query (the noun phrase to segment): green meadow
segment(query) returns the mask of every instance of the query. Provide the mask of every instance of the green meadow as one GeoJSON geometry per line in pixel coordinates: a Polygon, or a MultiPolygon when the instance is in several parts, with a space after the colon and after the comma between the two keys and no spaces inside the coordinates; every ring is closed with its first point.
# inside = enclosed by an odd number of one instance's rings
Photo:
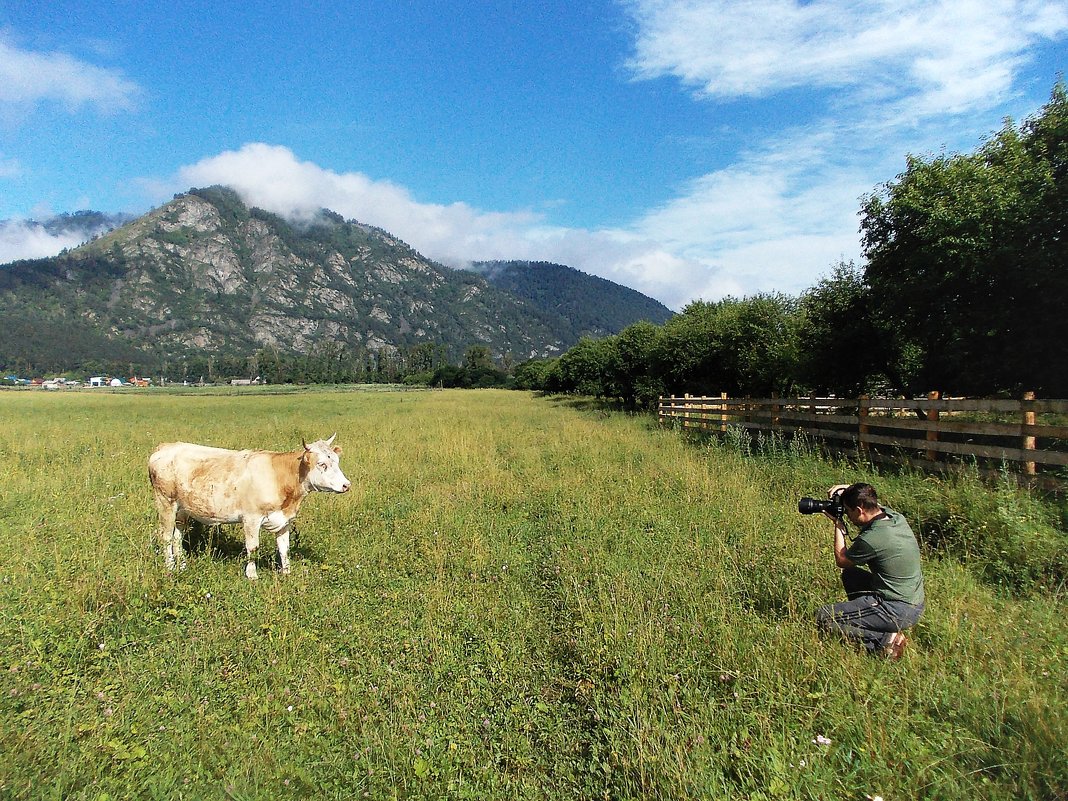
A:
{"type": "Polygon", "coordinates": [[[14,799],[869,799],[1062,799],[1068,797],[1068,624],[1065,612],[1066,539],[1060,511],[1007,485],[883,473],[822,461],[804,443],[754,442],[736,432],[723,443],[696,442],[647,418],[606,411],[587,401],[499,391],[170,394],[0,392],[0,797],[14,799]],[[283,450],[336,432],[351,492],[309,496],[298,517],[291,576],[272,569],[273,539],[264,537],[258,583],[245,580],[240,530],[224,527],[201,532],[184,573],[164,575],[145,461],[163,440],[283,450]],[[865,479],[910,518],[924,543],[928,610],[899,663],[871,659],[813,629],[816,606],[841,598],[828,521],[798,515],[796,500],[838,482],[865,479]]]}

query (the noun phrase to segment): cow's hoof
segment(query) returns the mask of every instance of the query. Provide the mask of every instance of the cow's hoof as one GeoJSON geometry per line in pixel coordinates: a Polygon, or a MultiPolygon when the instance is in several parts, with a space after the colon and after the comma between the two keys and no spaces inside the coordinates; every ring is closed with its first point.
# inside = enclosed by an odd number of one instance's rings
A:
{"type": "Polygon", "coordinates": [[[250,580],[258,580],[258,574],[256,566],[252,565],[246,567],[245,573],[246,577],[250,580]]]}

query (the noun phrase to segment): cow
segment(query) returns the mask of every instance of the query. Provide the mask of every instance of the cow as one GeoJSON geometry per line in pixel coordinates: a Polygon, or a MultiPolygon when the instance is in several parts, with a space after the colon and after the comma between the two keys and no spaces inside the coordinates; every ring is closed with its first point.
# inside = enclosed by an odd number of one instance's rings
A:
{"type": "Polygon", "coordinates": [[[287,452],[248,450],[235,451],[182,442],[162,443],[149,457],[148,468],[159,518],[158,535],[163,546],[165,566],[168,571],[185,568],[186,560],[181,539],[192,520],[208,524],[243,523],[247,555],[246,578],[257,579],[256,554],[261,526],[275,535],[283,575],[289,573],[289,528],[306,496],[313,491],[346,493],[351,485],[339,467],[340,447],[332,447],[336,433],[328,439],[308,444],[302,440],[302,448],[287,452]]]}

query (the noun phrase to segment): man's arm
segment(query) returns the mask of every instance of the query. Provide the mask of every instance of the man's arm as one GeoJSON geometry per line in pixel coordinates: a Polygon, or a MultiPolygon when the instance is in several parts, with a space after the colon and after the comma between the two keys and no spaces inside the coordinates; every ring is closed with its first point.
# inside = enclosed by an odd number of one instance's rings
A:
{"type": "Polygon", "coordinates": [[[834,521],[834,557],[837,566],[842,569],[853,567],[856,564],[850,559],[846,555],[847,548],[845,538],[846,530],[844,521],[840,519],[834,521]]]}

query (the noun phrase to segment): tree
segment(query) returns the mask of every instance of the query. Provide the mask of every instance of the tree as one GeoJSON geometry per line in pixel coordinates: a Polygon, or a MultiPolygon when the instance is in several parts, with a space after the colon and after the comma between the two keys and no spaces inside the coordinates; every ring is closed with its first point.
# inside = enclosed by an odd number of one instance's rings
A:
{"type": "Polygon", "coordinates": [[[821,279],[814,288],[807,290],[800,299],[798,381],[809,389],[851,397],[873,389],[887,362],[888,348],[884,333],[876,327],[873,312],[874,296],[865,282],[863,271],[853,263],[842,262],[833,269],[831,276],[821,279]]]}
{"type": "Polygon", "coordinates": [[[689,304],[681,313],[666,324],[655,348],[653,375],[661,377],[668,392],[704,394],[723,392],[734,394],[766,395],[776,391],[785,392],[793,387],[796,371],[798,344],[798,324],[797,301],[783,294],[763,294],[743,299],[728,298],[714,303],[699,301],[689,304]]]}
{"type": "Polygon", "coordinates": [[[876,320],[889,346],[888,373],[899,389],[910,392],[930,390],[975,394],[1027,389],[1058,396],[1068,393],[1068,375],[1056,367],[1068,360],[1068,317],[1062,309],[1068,290],[1068,97],[1063,83],[1057,83],[1047,104],[1017,130],[1010,122],[973,155],[940,156],[929,161],[909,156],[905,172],[864,201],[861,226],[867,265],[864,275],[876,299],[876,320]]]}
{"type": "Polygon", "coordinates": [[[612,348],[614,352],[608,362],[608,389],[628,406],[648,408],[653,406],[664,391],[663,380],[655,374],[653,358],[660,335],[660,328],[649,322],[638,322],[626,328],[612,340],[612,348]]]}
{"type": "Polygon", "coordinates": [[[555,390],[602,397],[606,396],[606,368],[612,347],[611,338],[599,340],[583,336],[578,343],[561,356],[557,362],[553,381],[555,390]]]}
{"type": "Polygon", "coordinates": [[[547,380],[550,369],[556,360],[547,360],[531,359],[515,366],[513,373],[515,388],[521,390],[533,390],[538,391],[547,389],[547,380]]]}
{"type": "Polygon", "coordinates": [[[491,350],[486,345],[474,345],[466,349],[463,361],[463,367],[469,370],[490,370],[495,369],[491,350]]]}

